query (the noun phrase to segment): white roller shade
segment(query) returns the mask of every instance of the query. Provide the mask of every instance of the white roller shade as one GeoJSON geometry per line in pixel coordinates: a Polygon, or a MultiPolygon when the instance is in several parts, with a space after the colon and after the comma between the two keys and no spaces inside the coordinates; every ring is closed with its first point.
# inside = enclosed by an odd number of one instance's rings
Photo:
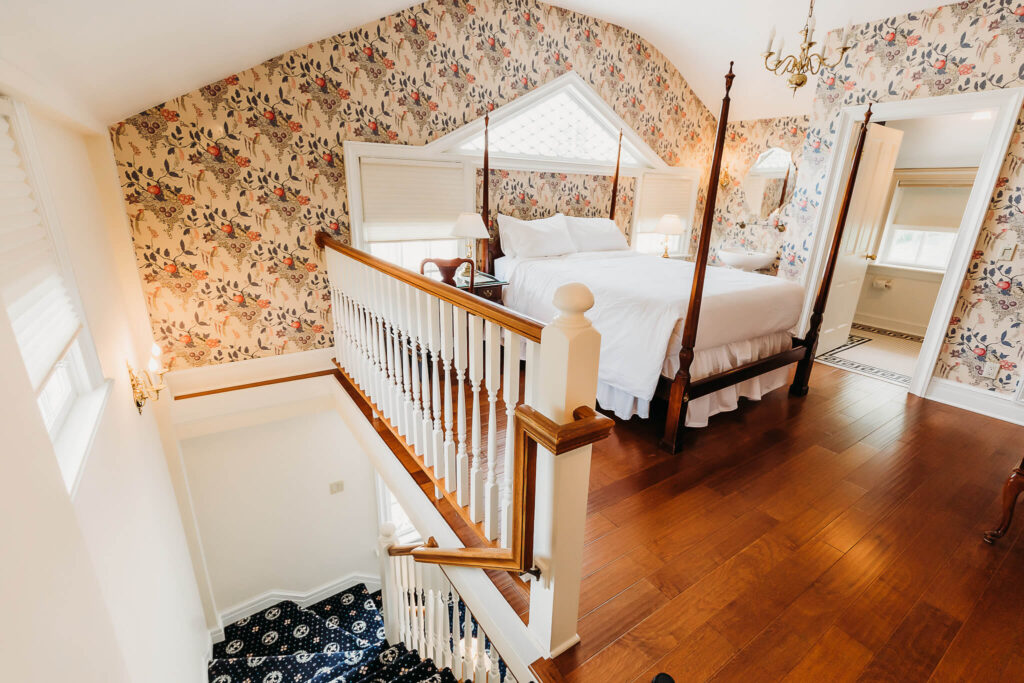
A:
{"type": "Polygon", "coordinates": [[[901,227],[915,227],[935,229],[957,230],[959,226],[971,192],[972,187],[931,187],[899,186],[899,200],[892,222],[901,227]]]}
{"type": "Polygon", "coordinates": [[[636,228],[637,232],[654,232],[659,219],[665,214],[674,214],[680,216],[687,228],[692,230],[692,223],[695,206],[695,184],[692,178],[673,174],[658,174],[648,173],[643,176],[638,205],[636,228]]]}
{"type": "Polygon", "coordinates": [[[466,182],[462,164],[364,158],[360,162],[360,176],[364,239],[368,242],[440,239],[451,237],[454,225],[460,213],[466,210],[466,182]]]}
{"type": "Polygon", "coordinates": [[[61,267],[36,199],[22,154],[16,145],[10,117],[0,114],[0,294],[11,321],[18,345],[34,388],[38,387],[73,339],[81,325],[64,280],[61,267]]]}

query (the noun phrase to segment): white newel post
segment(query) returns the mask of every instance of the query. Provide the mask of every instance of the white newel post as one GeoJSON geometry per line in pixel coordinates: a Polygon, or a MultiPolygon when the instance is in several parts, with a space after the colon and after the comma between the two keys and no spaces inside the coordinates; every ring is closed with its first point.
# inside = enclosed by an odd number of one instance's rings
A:
{"type": "Polygon", "coordinates": [[[379,527],[378,550],[383,601],[383,614],[386,637],[389,643],[398,643],[400,638],[400,630],[398,622],[398,612],[400,605],[398,578],[395,569],[395,564],[388,553],[389,547],[399,544],[395,525],[390,522],[382,522],[379,527]]]}
{"type": "MultiPolygon", "coordinates": [[[[531,582],[529,628],[553,657],[578,642],[577,627],[584,532],[587,504],[591,449],[590,445],[556,456],[538,446],[534,556],[543,573],[539,580],[531,582]]],[[[553,303],[559,312],[552,323],[544,327],[541,338],[539,364],[534,375],[533,407],[559,424],[571,423],[573,410],[581,406],[594,407],[596,398],[600,335],[583,314],[594,305],[593,295],[585,285],[571,282],[556,290],[553,303]]]]}

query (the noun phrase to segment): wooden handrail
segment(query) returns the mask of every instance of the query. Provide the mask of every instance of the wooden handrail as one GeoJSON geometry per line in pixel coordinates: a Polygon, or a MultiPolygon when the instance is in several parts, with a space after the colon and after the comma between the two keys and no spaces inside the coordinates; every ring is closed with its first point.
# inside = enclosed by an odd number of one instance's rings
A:
{"type": "Polygon", "coordinates": [[[316,245],[321,248],[329,248],[370,267],[488,321],[493,322],[510,331],[531,341],[539,343],[544,325],[540,322],[482,298],[384,260],[363,251],[346,245],[322,232],[318,232],[315,239],[316,245]]]}
{"type": "Polygon", "coordinates": [[[557,424],[526,404],[517,407],[515,413],[515,441],[512,513],[509,538],[511,548],[438,548],[435,539],[430,538],[426,544],[408,551],[402,548],[400,554],[411,554],[416,561],[428,563],[521,572],[533,571],[533,542],[536,478],[536,449],[539,444],[556,456],[606,438],[614,425],[614,421],[586,406],[579,407],[573,411],[574,421],[563,425],[557,424]]]}

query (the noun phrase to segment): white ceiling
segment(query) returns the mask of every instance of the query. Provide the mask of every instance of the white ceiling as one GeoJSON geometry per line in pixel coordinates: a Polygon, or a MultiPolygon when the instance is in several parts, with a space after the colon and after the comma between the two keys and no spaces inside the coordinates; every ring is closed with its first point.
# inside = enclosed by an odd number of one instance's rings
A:
{"type": "MultiPolygon", "coordinates": [[[[554,0],[553,4],[595,16],[632,30],[652,43],[675,64],[700,99],[718,116],[724,91],[724,76],[732,59],[736,77],[731,95],[730,120],[810,114],[816,81],[810,82],[794,96],[783,78],[770,73],[764,68],[762,56],[772,24],[777,26],[778,36],[785,39],[787,54],[798,46],[798,31],[803,27],[809,5],[806,0],[554,0]]],[[[815,6],[816,36],[823,37],[829,29],[845,26],[847,22],[864,23],[942,4],[942,0],[817,0],[815,6]]]]}
{"type": "MultiPolygon", "coordinates": [[[[176,0],[170,3],[135,0],[0,0],[0,64],[51,88],[66,90],[87,114],[108,124],[293,48],[360,25],[414,4],[405,0],[304,0],[284,3],[279,0],[176,0]]],[[[775,23],[791,48],[806,13],[806,0],[701,0],[557,0],[556,4],[628,27],[652,42],[676,64],[697,94],[717,114],[729,60],[736,60],[732,119],[809,113],[814,86],[808,85],[794,99],[782,79],[765,72],[760,58],[770,26],[775,23]]],[[[924,0],[860,0],[853,6],[840,0],[818,0],[818,26],[825,30],[850,20],[861,22],[919,9],[924,0]]]]}

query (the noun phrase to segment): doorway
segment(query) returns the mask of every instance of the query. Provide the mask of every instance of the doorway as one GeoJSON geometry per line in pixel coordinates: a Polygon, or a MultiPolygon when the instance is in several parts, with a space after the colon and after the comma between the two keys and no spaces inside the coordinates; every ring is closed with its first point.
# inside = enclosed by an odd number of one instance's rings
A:
{"type": "MultiPolygon", "coordinates": [[[[877,104],[870,124],[818,346],[818,361],[905,386],[910,393],[926,396],[933,370],[1023,98],[1020,89],[988,93],[968,94],[877,104]]],[[[839,116],[837,144],[828,176],[807,281],[819,283],[859,130],[865,107],[844,109],[839,116]]],[[[809,316],[811,293],[805,306],[804,330],[809,316]]]]}

